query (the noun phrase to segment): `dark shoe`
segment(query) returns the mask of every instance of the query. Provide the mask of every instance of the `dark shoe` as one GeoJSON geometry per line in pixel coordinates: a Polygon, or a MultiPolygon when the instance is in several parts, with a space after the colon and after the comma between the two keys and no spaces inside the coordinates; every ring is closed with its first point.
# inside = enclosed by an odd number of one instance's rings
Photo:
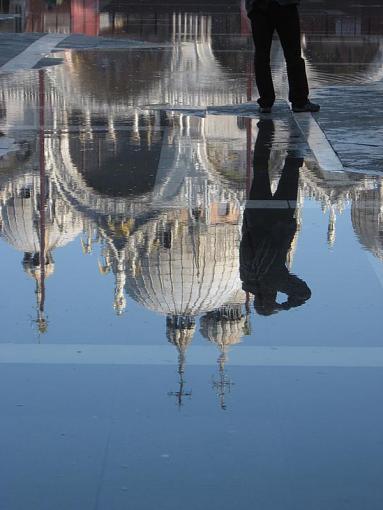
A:
{"type": "Polygon", "coordinates": [[[259,112],[261,113],[265,113],[267,114],[271,113],[272,109],[272,107],[268,107],[260,106],[259,108],[259,112]]]}
{"type": "Polygon", "coordinates": [[[294,113],[313,112],[319,112],[320,108],[320,105],[309,101],[307,101],[306,104],[302,105],[292,105],[292,110],[294,113]]]}

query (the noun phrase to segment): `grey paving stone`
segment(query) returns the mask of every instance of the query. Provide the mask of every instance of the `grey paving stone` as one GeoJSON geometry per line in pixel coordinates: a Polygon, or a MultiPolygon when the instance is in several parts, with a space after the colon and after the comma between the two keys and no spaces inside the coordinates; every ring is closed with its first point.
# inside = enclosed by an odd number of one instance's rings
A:
{"type": "Polygon", "coordinates": [[[321,111],[317,118],[320,125],[334,149],[338,154],[345,168],[366,171],[383,172],[383,149],[382,145],[383,133],[383,124],[382,83],[373,85],[342,87],[330,87],[316,91],[314,96],[321,104],[321,111]]]}

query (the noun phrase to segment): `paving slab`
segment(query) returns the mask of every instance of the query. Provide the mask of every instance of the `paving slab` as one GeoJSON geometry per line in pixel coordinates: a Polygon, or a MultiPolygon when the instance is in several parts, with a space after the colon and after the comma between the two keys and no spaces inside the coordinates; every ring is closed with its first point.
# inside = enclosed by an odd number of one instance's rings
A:
{"type": "Polygon", "coordinates": [[[317,118],[319,124],[326,134],[329,141],[341,160],[345,168],[350,170],[383,172],[383,150],[382,146],[383,134],[383,121],[382,84],[368,86],[331,87],[322,89],[315,92],[315,97],[321,104],[321,111],[317,118]]]}
{"type": "Polygon", "coordinates": [[[37,33],[27,33],[23,34],[9,33],[0,33],[0,68],[4,65],[10,60],[18,55],[43,36],[45,34],[37,33]]]}

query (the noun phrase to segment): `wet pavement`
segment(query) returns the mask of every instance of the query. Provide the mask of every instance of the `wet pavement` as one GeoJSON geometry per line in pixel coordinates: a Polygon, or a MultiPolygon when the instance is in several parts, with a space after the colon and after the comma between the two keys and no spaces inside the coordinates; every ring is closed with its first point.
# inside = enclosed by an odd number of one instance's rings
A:
{"type": "Polygon", "coordinates": [[[374,2],[306,2],[302,7],[303,45],[313,96],[323,105],[319,115],[292,114],[286,101],[287,87],[281,50],[276,41],[273,47],[273,71],[279,98],[271,117],[257,113],[250,35],[239,2],[170,2],[153,6],[153,2],[93,3],[89,2],[35,3],[0,3],[0,238],[0,302],[1,510],[78,510],[247,508],[299,510],[382,509],[383,500],[383,414],[382,410],[383,356],[380,315],[383,294],[382,181],[382,138],[383,13],[374,2]]]}

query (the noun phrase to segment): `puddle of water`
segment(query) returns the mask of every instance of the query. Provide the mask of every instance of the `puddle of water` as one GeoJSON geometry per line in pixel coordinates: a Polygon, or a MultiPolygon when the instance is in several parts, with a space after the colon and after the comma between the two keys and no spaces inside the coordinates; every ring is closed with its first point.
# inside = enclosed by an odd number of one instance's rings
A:
{"type": "MultiPolygon", "coordinates": [[[[184,508],[225,508],[283,508],[312,507],[316,500],[319,508],[380,508],[381,436],[382,413],[379,401],[382,376],[381,302],[382,298],[382,178],[362,174],[323,171],[285,104],[278,103],[273,121],[262,119],[249,107],[245,118],[232,109],[211,108],[214,114],[170,111],[168,105],[218,106],[245,102],[249,98],[251,53],[246,37],[232,37],[240,51],[235,53],[213,30],[211,38],[196,44],[190,39],[169,49],[134,52],[65,52],[63,66],[1,77],[0,130],[8,142],[0,158],[0,352],[3,419],[1,423],[2,453],[8,464],[1,481],[6,509],[49,510],[53,508],[178,508],[182,497],[184,508]],[[42,490],[41,480],[48,480],[54,491],[42,490]],[[28,488],[28,504],[25,500],[18,487],[28,488]]],[[[380,61],[380,38],[364,38],[365,53],[351,45],[348,59],[344,34],[327,46],[321,38],[306,39],[306,50],[313,84],[356,83],[380,61]],[[332,67],[333,58],[345,66],[332,67]]],[[[274,71],[281,94],[285,86],[276,45],[274,71]]],[[[160,21],[165,35],[155,35],[167,41],[171,21],[160,21]]]]}
{"type": "MultiPolygon", "coordinates": [[[[278,343],[320,345],[325,337],[333,345],[360,345],[358,318],[346,320],[350,311],[362,307],[368,317],[369,332],[363,344],[380,345],[375,306],[382,291],[358,241],[379,258],[381,193],[379,179],[360,175],[324,173],[318,169],[300,130],[288,113],[273,122],[227,115],[190,116],[168,111],[122,107],[123,92],[109,84],[112,93],[82,94],[95,78],[77,71],[69,83],[59,69],[29,73],[19,90],[10,83],[4,93],[5,117],[1,128],[21,144],[20,149],[1,162],[1,221],[2,277],[7,291],[2,293],[3,341],[63,343],[162,344],[168,340],[183,352],[187,346],[212,341],[219,349],[245,342],[269,343],[271,333],[278,343]],[[268,195],[252,197],[246,202],[253,180],[253,156],[256,165],[269,169],[271,191],[280,197],[269,218],[268,195]],[[325,332],[322,328],[307,338],[304,326],[299,335],[281,334],[299,314],[301,324],[311,324],[328,316],[325,332]],[[296,168],[300,174],[299,184],[289,197],[282,194],[283,168],[296,168]],[[245,249],[243,223],[255,223],[255,238],[264,237],[259,250],[251,240],[245,249]],[[252,275],[252,258],[264,260],[259,268],[265,280],[259,288],[257,275],[252,275]],[[270,222],[270,231],[258,231],[259,216],[270,222]],[[250,266],[243,265],[243,254],[254,249],[255,254],[247,256],[250,266]],[[357,270],[358,279],[349,282],[346,275],[357,270]],[[373,287],[377,299],[365,298],[373,287]],[[284,232],[280,246],[272,241],[284,232]],[[339,324],[349,334],[337,335],[339,324]],[[281,292],[289,295],[284,299],[275,299],[281,292]],[[350,250],[354,257],[343,257],[350,250]],[[357,282],[359,299],[355,298],[357,282]]],[[[77,65],[76,56],[68,60],[68,69],[77,65]]],[[[264,190],[268,181],[262,181],[259,188],[264,190]]]]}

